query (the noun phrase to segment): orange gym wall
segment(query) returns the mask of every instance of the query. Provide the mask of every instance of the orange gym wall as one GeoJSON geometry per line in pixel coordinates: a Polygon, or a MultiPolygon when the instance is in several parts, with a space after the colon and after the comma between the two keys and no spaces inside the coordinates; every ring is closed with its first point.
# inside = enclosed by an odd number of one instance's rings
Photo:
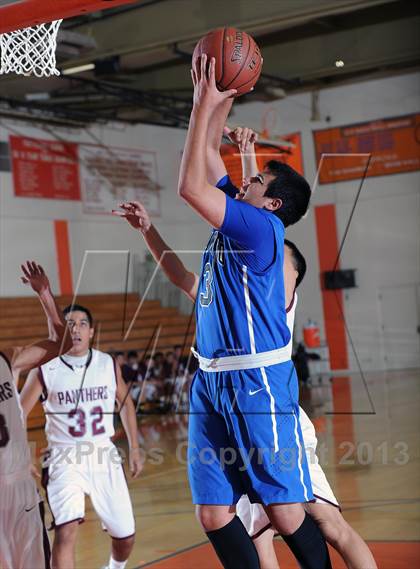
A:
{"type": "MultiPolygon", "coordinates": [[[[333,269],[338,253],[339,246],[337,229],[335,205],[329,204],[315,207],[315,214],[318,250],[320,277],[320,284],[322,299],[325,333],[330,352],[331,369],[348,369],[348,358],[345,327],[343,317],[344,311],[343,292],[340,290],[324,290],[322,273],[333,269]]],[[[336,268],[340,269],[340,262],[336,268]]]]}
{"type": "Polygon", "coordinates": [[[71,259],[68,226],[68,222],[64,220],[55,220],[54,225],[55,245],[58,271],[58,275],[60,290],[60,294],[64,295],[67,294],[73,294],[72,270],[71,265],[71,259]]]}

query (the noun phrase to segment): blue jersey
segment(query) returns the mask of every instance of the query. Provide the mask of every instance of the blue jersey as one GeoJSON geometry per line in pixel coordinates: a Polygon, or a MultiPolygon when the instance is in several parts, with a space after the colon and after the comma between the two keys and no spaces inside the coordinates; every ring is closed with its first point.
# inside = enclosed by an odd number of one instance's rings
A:
{"type": "Polygon", "coordinates": [[[199,354],[206,358],[251,354],[274,350],[286,346],[291,338],[287,324],[283,272],[284,242],[284,227],[282,221],[271,212],[234,199],[230,182],[226,194],[226,209],[224,221],[219,231],[213,230],[203,255],[201,273],[196,305],[197,337],[197,349],[199,354]]]}

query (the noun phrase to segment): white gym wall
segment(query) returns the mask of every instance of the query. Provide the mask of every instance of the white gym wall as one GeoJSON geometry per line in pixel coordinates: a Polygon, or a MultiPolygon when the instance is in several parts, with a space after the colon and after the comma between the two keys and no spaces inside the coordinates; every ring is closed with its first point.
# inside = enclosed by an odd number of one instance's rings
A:
{"type": "MultiPolygon", "coordinates": [[[[341,257],[341,267],[357,269],[357,288],[345,292],[345,314],[363,369],[380,369],[395,365],[386,360],[386,336],[382,326],[390,317],[383,296],[401,303],[405,297],[413,299],[412,289],[420,283],[420,172],[414,172],[366,179],[341,257]],[[407,295],[401,294],[401,287],[409,288],[407,295]]],[[[0,171],[0,296],[21,296],[29,293],[19,282],[19,263],[27,259],[35,259],[44,265],[50,275],[54,289],[58,291],[58,280],[53,220],[68,220],[69,228],[73,285],[77,280],[85,250],[111,251],[127,249],[143,256],[145,249],[142,239],[121,220],[101,215],[88,215],[83,212],[81,202],[14,197],[11,172],[0,171]]],[[[311,185],[315,178],[316,166],[312,130],[401,115],[418,111],[420,88],[420,74],[412,73],[388,78],[371,80],[322,90],[319,97],[320,113],[323,120],[311,122],[311,94],[294,95],[270,104],[250,103],[236,106],[231,122],[261,129],[261,119],[268,106],[278,113],[276,131],[280,134],[301,131],[305,174],[311,185]]],[[[172,248],[186,250],[203,248],[209,230],[179,199],[176,192],[178,167],[185,136],[184,130],[145,125],[134,126],[93,126],[91,131],[104,145],[112,147],[140,148],[157,152],[158,180],[161,185],[161,217],[153,220],[172,248]]],[[[318,255],[314,216],[312,210],[305,220],[288,231],[288,236],[298,244],[308,261],[308,273],[300,290],[300,304],[297,321],[297,334],[308,318],[315,319],[323,328],[323,316],[319,277],[318,255]]],[[[122,292],[125,285],[125,258],[109,253],[99,255],[87,265],[81,283],[80,293],[122,292]]],[[[355,181],[317,186],[312,205],[332,204],[336,206],[337,224],[340,238],[345,228],[359,183],[355,181]]],[[[0,142],[7,142],[11,130],[22,135],[43,139],[54,138],[40,128],[2,119],[0,126],[0,142]]],[[[53,128],[60,138],[76,142],[93,143],[92,138],[85,131],[53,128]]],[[[409,335],[413,346],[404,363],[409,366],[420,336],[409,335]]],[[[198,255],[190,255],[190,260],[192,268],[199,270],[198,255]]],[[[350,366],[355,368],[354,356],[349,348],[350,366]]]]}

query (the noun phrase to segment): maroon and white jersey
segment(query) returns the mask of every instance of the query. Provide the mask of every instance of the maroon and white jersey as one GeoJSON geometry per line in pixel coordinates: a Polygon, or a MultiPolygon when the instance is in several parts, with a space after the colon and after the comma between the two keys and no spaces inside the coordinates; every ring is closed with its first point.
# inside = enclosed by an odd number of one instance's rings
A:
{"type": "Polygon", "coordinates": [[[109,439],[114,435],[113,415],[115,411],[116,389],[117,383],[114,359],[109,355],[94,349],[89,352],[85,365],[74,365],[78,358],[58,357],[40,367],[40,376],[43,387],[43,405],[46,416],[46,434],[50,448],[59,445],[71,446],[78,442],[89,441],[93,443],[103,443],[104,439],[109,439]]]}
{"type": "Polygon", "coordinates": [[[0,478],[4,481],[10,476],[10,480],[28,476],[30,473],[30,455],[22,409],[20,405],[19,396],[14,381],[10,365],[6,357],[0,351],[0,478]]]}

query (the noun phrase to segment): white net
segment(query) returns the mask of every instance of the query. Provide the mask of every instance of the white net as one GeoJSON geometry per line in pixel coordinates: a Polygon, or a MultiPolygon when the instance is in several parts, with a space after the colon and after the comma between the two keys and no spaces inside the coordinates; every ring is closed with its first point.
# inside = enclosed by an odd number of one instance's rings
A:
{"type": "Polygon", "coordinates": [[[43,23],[33,27],[26,28],[8,33],[0,34],[1,63],[0,74],[10,73],[14,73],[27,76],[34,75],[38,77],[47,77],[53,75],[59,75],[60,73],[56,67],[56,55],[55,55],[58,30],[62,20],[58,20],[48,23],[43,23]]]}

